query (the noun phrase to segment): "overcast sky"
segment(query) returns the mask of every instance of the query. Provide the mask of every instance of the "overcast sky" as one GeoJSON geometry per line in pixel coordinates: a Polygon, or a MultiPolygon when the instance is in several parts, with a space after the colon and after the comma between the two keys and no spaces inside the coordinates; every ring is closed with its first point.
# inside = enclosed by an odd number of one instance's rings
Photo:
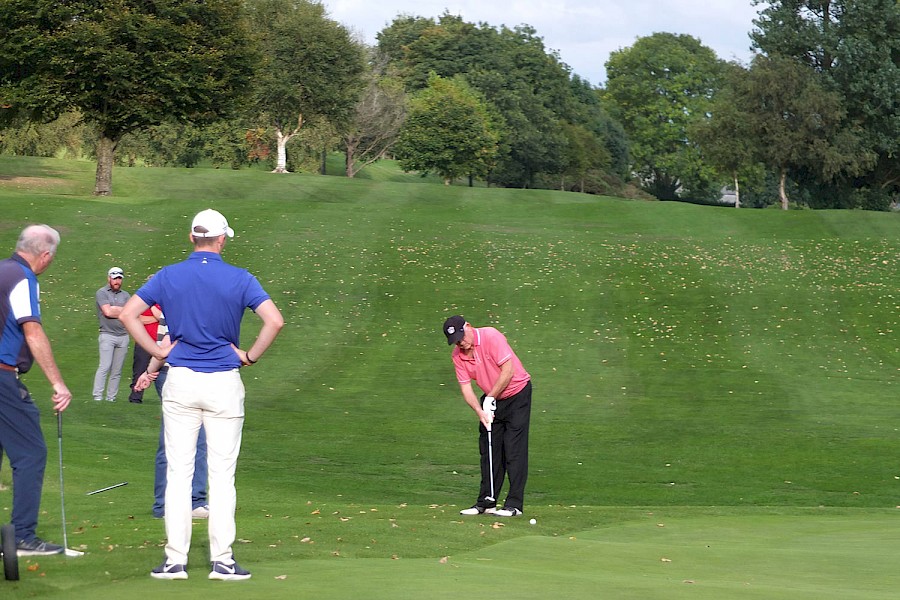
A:
{"type": "Polygon", "coordinates": [[[562,61],[570,66],[574,72],[595,86],[603,84],[606,78],[604,65],[612,51],[631,46],[636,39],[656,32],[685,33],[698,38],[722,59],[748,62],[751,56],[749,34],[753,26],[752,22],[761,6],[753,6],[752,0],[322,0],[331,17],[361,35],[367,43],[374,44],[376,34],[401,14],[437,18],[447,10],[471,23],[485,22],[492,26],[506,25],[511,28],[521,24],[531,25],[543,40],[546,48],[558,52],[562,61]]]}

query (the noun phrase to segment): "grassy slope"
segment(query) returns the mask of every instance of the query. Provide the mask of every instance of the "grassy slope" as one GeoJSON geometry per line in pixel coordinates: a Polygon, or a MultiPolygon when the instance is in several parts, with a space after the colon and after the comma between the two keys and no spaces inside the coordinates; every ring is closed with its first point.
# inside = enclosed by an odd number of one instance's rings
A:
{"type": "MultiPolygon", "coordinates": [[[[522,535],[521,526],[484,530],[484,524],[453,525],[454,506],[469,504],[476,486],[474,419],[463,410],[439,327],[444,317],[458,311],[477,325],[496,325],[506,333],[535,380],[529,511],[553,523],[543,534],[560,535],[638,518],[642,511],[571,511],[567,506],[678,507],[716,506],[726,512],[826,507],[885,509],[895,507],[900,473],[889,459],[896,447],[899,216],[853,212],[738,211],[669,203],[646,203],[551,192],[412,185],[392,169],[363,180],[207,170],[118,169],[112,199],[90,198],[92,164],[3,158],[0,162],[0,229],[9,249],[24,222],[43,221],[59,227],[65,236],[59,258],[42,280],[45,321],[76,402],[66,417],[66,485],[71,537],[108,563],[114,578],[142,577],[157,558],[162,526],[148,518],[158,405],[93,405],[88,396],[96,358],[93,294],[112,263],[125,267],[129,291],[157,267],[185,256],[188,218],[209,205],[227,214],[238,233],[226,258],[257,273],[289,321],[282,337],[261,363],[246,373],[248,413],[239,477],[241,556],[255,562],[303,557],[431,557],[471,550],[522,535]],[[84,491],[126,480],[130,486],[86,499],[84,491]]],[[[48,538],[58,525],[55,468],[50,464],[42,525],[48,538]]],[[[38,400],[49,390],[36,372],[26,380],[38,400]]],[[[51,416],[44,414],[49,441],[55,437],[51,416]]],[[[98,564],[65,568],[91,573],[98,564]]]]}

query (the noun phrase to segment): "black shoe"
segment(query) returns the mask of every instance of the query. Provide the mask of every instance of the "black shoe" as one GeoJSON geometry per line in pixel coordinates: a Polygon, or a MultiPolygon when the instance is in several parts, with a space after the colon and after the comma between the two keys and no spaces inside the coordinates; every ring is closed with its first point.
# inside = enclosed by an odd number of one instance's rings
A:
{"type": "Polygon", "coordinates": [[[142,404],[142,399],[135,399],[129,398],[129,402],[132,403],[142,404]]]}
{"type": "Polygon", "coordinates": [[[46,542],[36,537],[29,541],[21,540],[17,540],[17,556],[42,556],[60,554],[64,552],[63,546],[58,545],[46,542]]]}

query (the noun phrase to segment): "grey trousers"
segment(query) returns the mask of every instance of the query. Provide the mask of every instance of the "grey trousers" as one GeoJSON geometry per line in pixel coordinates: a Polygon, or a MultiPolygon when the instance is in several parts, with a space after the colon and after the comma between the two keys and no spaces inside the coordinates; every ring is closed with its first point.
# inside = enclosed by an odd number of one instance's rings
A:
{"type": "Polygon", "coordinates": [[[106,400],[114,401],[119,388],[122,369],[128,351],[130,339],[128,335],[117,335],[106,333],[100,333],[98,338],[99,348],[99,365],[95,375],[92,395],[95,400],[103,400],[104,387],[106,390],[106,400]]]}

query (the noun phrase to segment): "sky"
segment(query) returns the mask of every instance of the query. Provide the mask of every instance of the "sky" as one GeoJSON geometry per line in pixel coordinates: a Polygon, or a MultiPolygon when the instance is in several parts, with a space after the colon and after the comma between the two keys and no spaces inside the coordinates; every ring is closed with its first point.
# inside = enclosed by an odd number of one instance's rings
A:
{"type": "Polygon", "coordinates": [[[692,35],[714,50],[721,59],[749,62],[751,56],[749,35],[761,6],[754,6],[750,0],[382,0],[321,0],[331,18],[343,24],[369,44],[375,45],[375,35],[400,15],[408,15],[437,18],[446,11],[472,23],[484,22],[495,27],[505,25],[510,28],[523,24],[533,26],[548,51],[556,51],[562,61],[571,67],[572,71],[595,86],[604,85],[606,77],[604,65],[613,51],[631,46],[637,38],[660,32],[692,35]]]}

